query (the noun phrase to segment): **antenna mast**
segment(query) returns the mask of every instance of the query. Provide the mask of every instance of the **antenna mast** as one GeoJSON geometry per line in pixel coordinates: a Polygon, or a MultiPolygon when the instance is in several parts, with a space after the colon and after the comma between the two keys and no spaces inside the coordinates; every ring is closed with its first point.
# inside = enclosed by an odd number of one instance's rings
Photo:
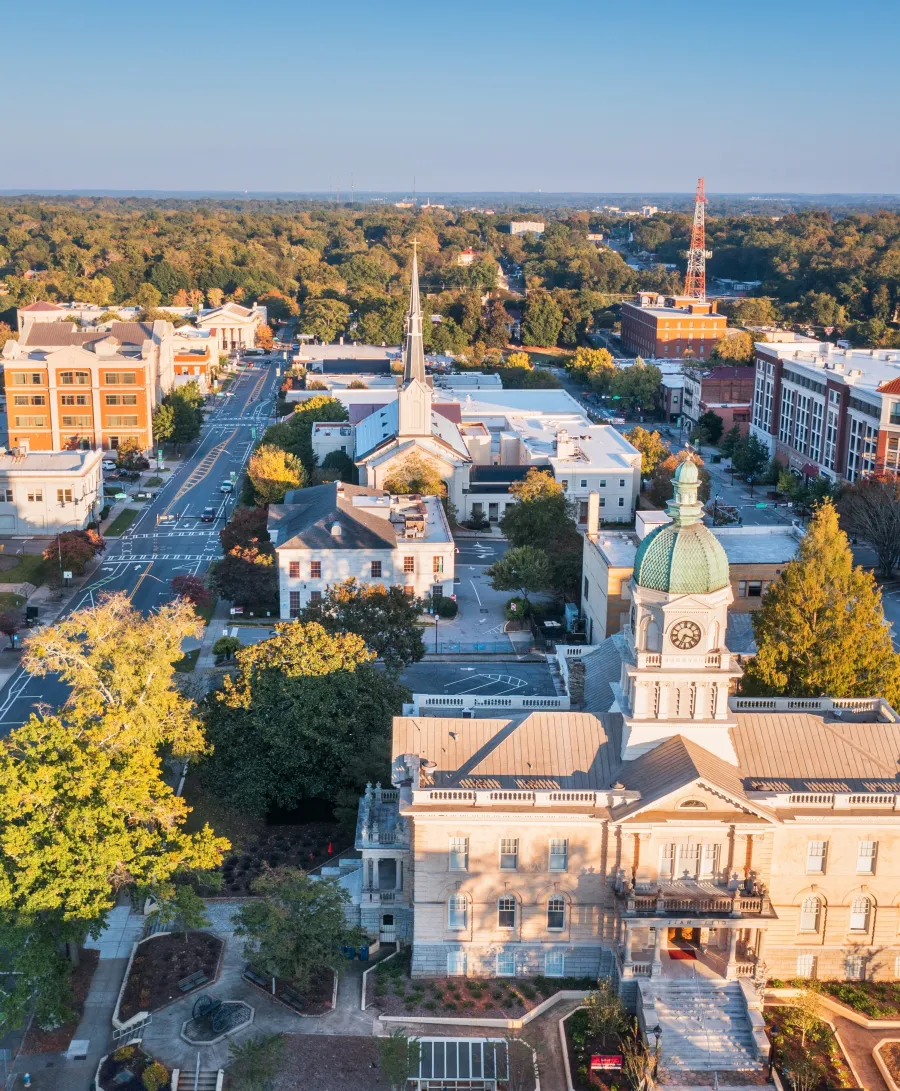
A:
{"type": "Polygon", "coordinates": [[[705,178],[699,178],[697,186],[694,215],[684,291],[684,296],[702,301],[706,300],[706,286],[705,263],[712,255],[705,247],[705,205],[707,201],[705,194],[705,178]]]}

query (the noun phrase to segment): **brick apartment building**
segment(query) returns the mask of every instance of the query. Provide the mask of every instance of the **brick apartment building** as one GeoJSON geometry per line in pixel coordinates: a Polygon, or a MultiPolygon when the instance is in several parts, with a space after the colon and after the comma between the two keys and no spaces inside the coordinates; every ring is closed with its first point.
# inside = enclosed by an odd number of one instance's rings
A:
{"type": "Polygon", "coordinates": [[[20,341],[8,341],[2,350],[7,400],[9,446],[26,451],[54,451],[84,449],[115,449],[126,439],[135,438],[144,450],[152,446],[152,412],[158,398],[173,386],[170,324],[159,320],[152,323],[112,323],[110,330],[81,331],[69,323],[39,323],[32,326],[20,341]]]}
{"type": "Polygon", "coordinates": [[[751,431],[793,471],[807,477],[823,476],[850,481],[865,473],[880,469],[900,473],[900,351],[875,349],[841,350],[826,342],[799,345],[758,343],[755,347],[756,359],[751,431]]]}
{"type": "Polygon", "coordinates": [[[636,295],[634,302],[621,304],[621,339],[625,350],[647,357],[709,359],[715,342],[726,334],[727,319],[716,312],[716,304],[685,297],[666,297],[656,293],[642,292],[636,295]]]}
{"type": "Polygon", "coordinates": [[[725,432],[737,424],[744,435],[748,430],[754,391],[755,371],[751,366],[723,366],[708,368],[685,368],[682,410],[685,428],[693,428],[704,413],[711,410],[723,419],[725,432]]]}

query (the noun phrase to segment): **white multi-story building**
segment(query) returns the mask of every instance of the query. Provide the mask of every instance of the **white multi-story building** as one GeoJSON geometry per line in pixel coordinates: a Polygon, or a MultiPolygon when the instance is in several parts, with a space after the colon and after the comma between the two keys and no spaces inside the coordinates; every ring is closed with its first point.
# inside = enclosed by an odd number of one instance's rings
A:
{"type": "Polygon", "coordinates": [[[838,349],[829,343],[803,344],[757,343],[755,381],[750,431],[766,445],[771,454],[785,462],[792,471],[807,477],[823,476],[852,482],[859,476],[877,470],[900,471],[900,351],[875,349],[838,349]]]}
{"type": "Polygon", "coordinates": [[[277,556],[281,619],[297,617],[303,608],[321,599],[326,589],[351,577],[364,585],[401,586],[408,595],[419,597],[453,595],[455,551],[453,541],[441,501],[436,497],[392,496],[380,490],[344,484],[337,482],[289,492],[283,505],[270,505],[267,528],[277,556]]]}
{"type": "Polygon", "coordinates": [[[103,482],[100,450],[74,450],[68,451],[0,455],[0,536],[27,535],[53,535],[70,530],[83,530],[89,522],[97,519],[102,503],[103,482]]]}

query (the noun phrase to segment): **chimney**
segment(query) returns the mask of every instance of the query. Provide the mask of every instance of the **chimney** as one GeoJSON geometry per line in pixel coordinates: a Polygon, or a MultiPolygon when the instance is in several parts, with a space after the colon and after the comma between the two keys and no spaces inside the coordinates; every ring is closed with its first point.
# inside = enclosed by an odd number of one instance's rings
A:
{"type": "Polygon", "coordinates": [[[587,535],[591,537],[596,537],[599,532],[600,510],[600,495],[598,491],[593,491],[589,493],[588,506],[587,535]]]}
{"type": "Polygon", "coordinates": [[[337,522],[332,525],[330,533],[332,537],[336,539],[340,539],[342,534],[341,524],[337,522]]]}
{"type": "Polygon", "coordinates": [[[556,438],[556,456],[559,458],[572,458],[575,454],[575,443],[570,437],[567,429],[561,428],[557,431],[556,438]]]}

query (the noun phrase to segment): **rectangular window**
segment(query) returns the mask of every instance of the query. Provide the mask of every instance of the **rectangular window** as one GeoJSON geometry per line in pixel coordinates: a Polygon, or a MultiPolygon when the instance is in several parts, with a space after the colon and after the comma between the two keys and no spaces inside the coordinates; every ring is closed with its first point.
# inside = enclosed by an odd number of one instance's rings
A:
{"type": "Polygon", "coordinates": [[[812,954],[801,954],[797,956],[796,967],[796,975],[801,978],[810,979],[814,978],[815,962],[815,956],[812,954]]]}
{"type": "Polygon", "coordinates": [[[443,574],[444,570],[444,560],[443,556],[433,556],[433,574],[443,574]]]}
{"type": "Polygon", "coordinates": [[[561,951],[548,951],[545,956],[545,966],[544,971],[546,977],[563,977],[566,975],[565,964],[565,952],[561,951]]]}
{"type": "Polygon", "coordinates": [[[626,483],[624,479],[620,478],[619,481],[619,486],[620,488],[624,488],[626,483]]]}
{"type": "Polygon", "coordinates": [[[466,976],[466,953],[463,951],[451,951],[447,953],[447,976],[466,976]]]}
{"type": "Polygon", "coordinates": [[[606,498],[602,496],[600,498],[599,504],[600,508],[604,508],[606,505],[606,498]]]}
{"type": "Polygon", "coordinates": [[[105,422],[107,427],[137,427],[138,423],[138,419],[137,415],[132,416],[127,415],[125,416],[109,416],[105,422]]]}
{"type": "Polygon", "coordinates": [[[382,573],[382,561],[371,561],[371,577],[376,578],[381,577],[382,573]]]}
{"type": "Polygon", "coordinates": [[[518,846],[518,838],[505,838],[500,840],[500,870],[517,870],[518,846]]]}
{"type": "Polygon", "coordinates": [[[504,929],[511,929],[515,927],[516,919],[516,900],[514,896],[510,895],[505,895],[498,898],[498,927],[504,929]]]}
{"type": "Polygon", "coordinates": [[[64,503],[72,503],[72,489],[57,489],[57,502],[61,504],[64,503]]]}
{"type": "Polygon", "coordinates": [[[567,479],[563,479],[561,482],[561,487],[564,492],[568,492],[568,484],[569,484],[567,479]]]}
{"type": "Polygon", "coordinates": [[[567,839],[551,839],[549,849],[549,870],[554,871],[563,872],[567,870],[567,839]]]}
{"type": "Polygon", "coordinates": [[[310,579],[317,579],[321,578],[322,571],[321,570],[321,561],[310,561],[310,579]]]}
{"type": "Polygon", "coordinates": [[[317,604],[321,603],[322,599],[322,591],[314,590],[310,592],[310,600],[311,604],[317,604]]]}
{"type": "Polygon", "coordinates": [[[587,479],[581,479],[580,484],[580,488],[583,489],[587,488],[587,479]]]}
{"type": "Polygon", "coordinates": [[[464,837],[454,837],[450,839],[449,860],[449,869],[456,871],[468,871],[468,838],[464,837]]]}
{"type": "Polygon", "coordinates": [[[588,520],[588,513],[589,505],[587,501],[579,501],[578,506],[578,521],[579,525],[586,525],[588,520]]]}
{"type": "Polygon", "coordinates": [[[300,578],[300,561],[289,561],[289,578],[300,578]]]}
{"type": "Polygon", "coordinates": [[[467,910],[468,904],[465,895],[459,894],[455,894],[450,897],[448,905],[448,928],[452,930],[464,930],[467,926],[467,910]]]}
{"type": "Polygon", "coordinates": [[[295,618],[299,616],[301,609],[301,597],[299,591],[291,591],[289,594],[289,599],[290,617],[295,618]]]}
{"type": "Polygon", "coordinates": [[[747,582],[747,597],[761,597],[762,591],[762,582],[758,580],[752,580],[747,582]]]}
{"type": "Polygon", "coordinates": [[[25,395],[14,395],[13,404],[17,406],[27,406],[30,404],[30,400],[29,396],[25,395]]]}
{"type": "Polygon", "coordinates": [[[618,507],[620,508],[624,508],[625,504],[625,498],[620,496],[618,499],[618,507]]]}
{"type": "Polygon", "coordinates": [[[17,428],[42,428],[46,426],[46,416],[17,416],[15,420],[17,428]]]}
{"type": "Polygon", "coordinates": [[[872,841],[861,841],[858,846],[857,863],[857,873],[870,875],[875,874],[876,842],[872,841]]]}
{"type": "Polygon", "coordinates": [[[415,560],[414,556],[404,556],[403,561],[403,573],[415,573],[415,560]]]}
{"type": "Polygon", "coordinates": [[[136,377],[135,373],[106,373],[105,380],[107,385],[136,385],[136,377]]]}
{"type": "Polygon", "coordinates": [[[704,844],[700,858],[700,878],[712,878],[717,874],[718,846],[714,844],[704,844]]]}
{"type": "Polygon", "coordinates": [[[586,601],[589,600],[589,582],[587,577],[584,577],[583,597],[586,601]]]}
{"type": "Polygon", "coordinates": [[[846,957],[845,962],[845,976],[847,980],[865,980],[865,961],[863,955],[851,955],[846,957]]]}
{"type": "Polygon", "coordinates": [[[739,597],[746,597],[747,591],[747,580],[741,580],[738,584],[738,593],[739,597]]]}
{"type": "Polygon", "coordinates": [[[117,394],[111,395],[109,394],[105,396],[105,404],[108,406],[116,406],[122,404],[122,396],[117,394]]]}
{"type": "Polygon", "coordinates": [[[6,488],[4,489],[0,489],[0,500],[9,503],[13,502],[13,490],[6,488]]]}
{"type": "Polygon", "coordinates": [[[674,874],[674,870],[676,855],[676,848],[675,844],[670,843],[664,845],[661,851],[659,873],[661,879],[671,879],[674,874]]]}
{"type": "Polygon", "coordinates": [[[807,873],[823,874],[825,872],[826,850],[827,842],[823,841],[808,841],[807,858],[807,873]]]}
{"type": "Polygon", "coordinates": [[[28,502],[43,502],[43,494],[42,489],[34,489],[29,491],[27,495],[28,502]]]}
{"type": "Polygon", "coordinates": [[[605,488],[607,483],[605,479],[600,479],[599,483],[599,487],[601,488],[605,488]]]}
{"type": "Polygon", "coordinates": [[[515,976],[515,951],[510,951],[502,950],[497,952],[496,957],[495,972],[496,976],[515,976]]]}
{"type": "Polygon", "coordinates": [[[61,420],[62,427],[67,428],[87,428],[91,427],[92,419],[91,415],[62,415],[61,420]]]}

